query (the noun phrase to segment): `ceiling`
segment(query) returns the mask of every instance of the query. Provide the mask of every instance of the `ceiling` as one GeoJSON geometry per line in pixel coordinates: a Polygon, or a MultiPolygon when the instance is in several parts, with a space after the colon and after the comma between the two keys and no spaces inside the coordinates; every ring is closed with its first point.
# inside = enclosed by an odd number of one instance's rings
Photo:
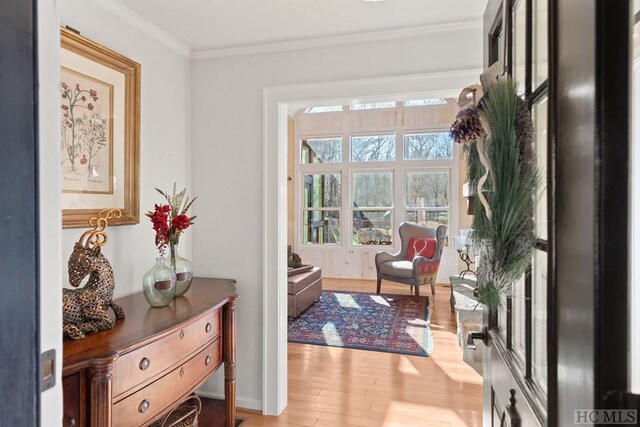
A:
{"type": "Polygon", "coordinates": [[[194,51],[240,47],[317,38],[358,34],[376,31],[402,29],[481,19],[487,0],[388,0],[380,2],[366,2],[362,0],[120,0],[120,5],[124,6],[194,51]]]}

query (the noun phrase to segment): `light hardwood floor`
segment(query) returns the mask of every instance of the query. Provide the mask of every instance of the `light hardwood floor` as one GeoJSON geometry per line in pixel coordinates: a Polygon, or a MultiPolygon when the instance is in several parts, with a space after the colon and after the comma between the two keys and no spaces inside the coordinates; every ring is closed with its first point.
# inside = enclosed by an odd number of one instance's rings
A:
{"type": "MultiPolygon", "coordinates": [[[[444,426],[482,426],[482,377],[462,361],[462,353],[456,342],[455,321],[450,311],[449,302],[450,288],[438,284],[434,298],[424,286],[422,292],[430,297],[431,327],[434,340],[434,352],[432,357],[423,357],[301,344],[289,344],[289,392],[287,409],[278,417],[267,417],[251,412],[239,411],[238,416],[246,420],[243,426],[444,426]]],[[[375,292],[375,281],[323,279],[323,289],[375,292]]],[[[382,293],[409,294],[409,287],[383,281],[382,293]]]]}

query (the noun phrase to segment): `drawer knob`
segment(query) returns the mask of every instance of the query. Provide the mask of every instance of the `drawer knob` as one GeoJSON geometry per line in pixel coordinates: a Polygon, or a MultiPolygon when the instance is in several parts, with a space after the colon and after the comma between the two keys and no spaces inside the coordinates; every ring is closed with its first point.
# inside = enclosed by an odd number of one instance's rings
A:
{"type": "Polygon", "coordinates": [[[212,356],[207,355],[209,356],[206,356],[205,362],[206,366],[209,366],[210,365],[212,360],[211,357],[212,356]]]}
{"type": "Polygon", "coordinates": [[[150,360],[146,357],[145,357],[140,361],[139,366],[139,367],[141,370],[145,370],[149,368],[150,364],[150,360]]]}
{"type": "Polygon", "coordinates": [[[68,420],[68,427],[74,427],[76,426],[76,422],[75,418],[71,417],[68,420]]]}
{"type": "Polygon", "coordinates": [[[183,368],[182,366],[179,373],[180,377],[183,377],[185,372],[184,366],[183,368]]]}
{"type": "Polygon", "coordinates": [[[210,322],[209,321],[206,325],[205,329],[206,333],[207,333],[211,332],[212,326],[210,322]]]}
{"type": "Polygon", "coordinates": [[[150,405],[149,401],[145,399],[140,403],[139,408],[138,407],[140,413],[144,413],[145,412],[149,409],[150,405]]]}
{"type": "Polygon", "coordinates": [[[179,335],[180,339],[184,339],[185,334],[184,331],[185,330],[181,330],[179,335]]]}

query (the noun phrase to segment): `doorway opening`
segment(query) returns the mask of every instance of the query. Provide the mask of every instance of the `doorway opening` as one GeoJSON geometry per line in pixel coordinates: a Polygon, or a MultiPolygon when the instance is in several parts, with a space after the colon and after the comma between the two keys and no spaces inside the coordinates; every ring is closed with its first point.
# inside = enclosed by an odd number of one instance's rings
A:
{"type": "MultiPolygon", "coordinates": [[[[357,173],[385,173],[375,165],[371,171],[340,170],[342,198],[348,185],[347,199],[342,199],[337,209],[331,206],[318,206],[320,211],[333,211],[342,221],[329,221],[326,214],[317,218],[303,212],[315,209],[303,208],[305,175],[312,176],[306,190],[328,186],[330,179],[314,179],[313,175],[327,175],[334,166],[327,162],[319,167],[328,171],[309,171],[318,163],[311,163],[308,149],[317,141],[309,141],[313,135],[296,136],[295,124],[290,119],[298,114],[311,114],[310,109],[315,107],[350,106],[355,102],[370,104],[393,101],[395,108],[404,108],[404,102],[416,99],[449,99],[457,97],[461,88],[476,80],[479,70],[297,87],[269,88],[265,90],[265,184],[264,329],[264,414],[279,415],[291,400],[288,416],[305,416],[304,412],[320,408],[323,416],[330,417],[331,407],[347,409],[340,402],[349,397],[340,395],[350,389],[355,396],[381,396],[398,393],[393,384],[407,382],[424,388],[429,378],[435,379],[433,390],[427,394],[438,401],[437,372],[442,378],[460,380],[460,373],[444,369],[453,360],[451,355],[441,358],[424,358],[430,367],[419,367],[410,356],[394,353],[376,353],[342,348],[287,343],[288,308],[287,279],[287,244],[293,240],[292,248],[303,247],[302,241],[335,243],[337,237],[343,243],[347,254],[362,259],[367,250],[372,257],[378,249],[393,251],[399,243],[397,225],[416,210],[428,212],[431,206],[409,209],[396,203],[381,209],[373,209],[369,206],[352,206],[352,185],[347,184],[357,173]],[[380,229],[389,228],[390,244],[362,244],[368,239],[361,230],[380,229]],[[293,208],[293,222],[289,217],[289,186],[299,191],[299,209],[293,208]],[[362,210],[369,222],[367,227],[357,227],[360,219],[363,223],[362,210]],[[300,162],[299,168],[290,170],[292,160],[300,162]],[[379,376],[370,375],[382,366],[379,376]],[[368,210],[380,215],[370,218],[368,210]],[[288,155],[293,144],[293,159],[288,155]],[[350,380],[345,372],[353,372],[350,380]]],[[[375,267],[371,264],[358,269],[359,281],[343,274],[339,277],[329,262],[322,266],[338,277],[323,276],[323,288],[336,292],[375,292],[375,267]]],[[[382,405],[380,399],[352,398],[361,401],[352,410],[370,411],[365,414],[377,419],[407,412],[407,404],[415,409],[416,389],[409,386],[402,389],[407,399],[397,401],[393,399],[382,405]]],[[[438,285],[432,301],[432,316],[441,312],[442,317],[432,317],[432,329],[436,340],[447,334],[453,344],[456,335],[450,329],[449,289],[438,285]]],[[[450,409],[442,401],[430,404],[437,407],[444,418],[473,425],[473,409],[450,409]]],[[[383,292],[409,295],[409,286],[383,282],[383,292]]],[[[343,160],[352,156],[351,147],[354,135],[341,135],[343,160]]],[[[468,392],[482,394],[481,377],[469,368],[476,377],[464,386],[468,392]]],[[[398,179],[390,185],[401,193],[392,195],[400,201],[406,189],[406,180],[398,179]]],[[[456,224],[452,235],[459,233],[458,219],[445,218],[456,224]]],[[[393,148],[404,158],[403,143],[393,148]]],[[[458,268],[456,251],[451,261],[453,270],[458,268]]],[[[302,260],[316,263],[319,255],[313,255],[302,260]]],[[[404,177],[405,171],[400,168],[391,175],[404,177]]],[[[450,175],[459,174],[458,168],[451,167],[450,175]]],[[[460,181],[457,175],[449,183],[455,180],[456,192],[460,181]]],[[[480,396],[476,401],[480,412],[482,403],[480,396]]],[[[458,193],[454,207],[458,212],[458,193]]],[[[453,201],[448,208],[454,210],[453,201]]],[[[449,197],[454,198],[449,187],[449,197]]]]}

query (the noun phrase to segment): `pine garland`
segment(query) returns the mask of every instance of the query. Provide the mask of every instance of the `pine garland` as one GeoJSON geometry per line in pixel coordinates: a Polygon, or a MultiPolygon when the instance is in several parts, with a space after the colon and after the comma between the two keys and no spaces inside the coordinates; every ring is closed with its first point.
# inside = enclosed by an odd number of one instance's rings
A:
{"type": "MultiPolygon", "coordinates": [[[[479,268],[479,300],[493,310],[501,306],[501,295],[510,294],[512,284],[521,277],[529,266],[535,241],[533,215],[538,181],[533,148],[533,127],[530,113],[526,103],[517,96],[517,86],[512,80],[500,79],[487,90],[480,105],[479,114],[487,133],[484,143],[484,153],[490,164],[491,173],[482,190],[488,202],[492,214],[489,220],[482,204],[476,203],[473,224],[473,234],[474,244],[481,254],[482,262],[479,268]]],[[[468,176],[470,183],[476,183],[484,173],[484,168],[478,158],[477,146],[474,144],[467,149],[468,176]]]]}

